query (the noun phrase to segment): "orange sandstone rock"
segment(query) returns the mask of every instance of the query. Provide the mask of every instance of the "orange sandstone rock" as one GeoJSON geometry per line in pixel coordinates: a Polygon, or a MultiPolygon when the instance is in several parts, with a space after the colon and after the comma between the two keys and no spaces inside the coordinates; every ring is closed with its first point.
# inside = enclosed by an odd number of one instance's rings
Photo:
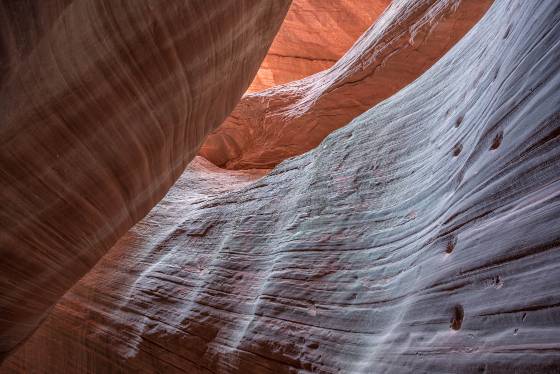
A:
{"type": "Polygon", "coordinates": [[[331,67],[352,45],[365,30],[370,27],[389,4],[391,0],[294,0],[280,29],[274,40],[272,45],[248,91],[252,92],[261,91],[274,86],[303,78],[331,67]]]}
{"type": "Polygon", "coordinates": [[[329,69],[304,79],[244,96],[228,119],[208,137],[199,154],[219,166],[230,169],[271,168],[286,158],[298,155],[315,147],[329,134],[369,108],[392,95],[422,74],[449,50],[480,18],[491,4],[492,0],[460,0],[456,1],[442,0],[400,0],[394,1],[376,22],[336,64],[329,69]]]}

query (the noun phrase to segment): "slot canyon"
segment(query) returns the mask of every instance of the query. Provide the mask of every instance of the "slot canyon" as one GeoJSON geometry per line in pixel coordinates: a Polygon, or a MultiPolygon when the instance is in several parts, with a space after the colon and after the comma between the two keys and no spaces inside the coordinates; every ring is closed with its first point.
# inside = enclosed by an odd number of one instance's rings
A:
{"type": "Polygon", "coordinates": [[[560,0],[0,0],[0,373],[237,373],[560,373],[560,0]]]}

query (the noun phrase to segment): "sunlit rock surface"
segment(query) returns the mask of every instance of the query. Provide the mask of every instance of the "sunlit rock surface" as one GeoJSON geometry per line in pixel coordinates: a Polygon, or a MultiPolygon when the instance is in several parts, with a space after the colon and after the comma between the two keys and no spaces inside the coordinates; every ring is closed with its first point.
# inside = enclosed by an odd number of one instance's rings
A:
{"type": "Polygon", "coordinates": [[[165,1],[2,1],[0,5],[0,359],[30,333],[64,292],[85,274],[107,250],[160,200],[193,158],[206,134],[220,124],[233,108],[252,80],[289,6],[289,0],[262,1],[245,0],[165,1]]]}
{"type": "Polygon", "coordinates": [[[413,81],[448,51],[480,18],[488,8],[491,0],[395,0],[377,21],[335,65],[328,70],[304,79],[245,96],[228,119],[210,135],[199,153],[216,165],[231,169],[271,168],[286,158],[304,153],[316,146],[330,133],[413,81]]]}
{"type": "Polygon", "coordinates": [[[248,91],[253,92],[260,91],[274,86],[303,78],[331,67],[352,45],[365,30],[369,28],[389,4],[391,0],[293,0],[285,19],[272,45],[248,91]]]}
{"type": "Polygon", "coordinates": [[[284,162],[260,180],[258,171],[229,171],[217,169],[200,157],[194,161],[165,198],[138,224],[63,298],[34,336],[3,364],[2,373],[35,372],[286,373],[297,372],[356,373],[557,373],[560,363],[560,63],[560,4],[556,1],[496,0],[486,15],[456,46],[416,81],[326,138],[317,149],[284,162]]]}

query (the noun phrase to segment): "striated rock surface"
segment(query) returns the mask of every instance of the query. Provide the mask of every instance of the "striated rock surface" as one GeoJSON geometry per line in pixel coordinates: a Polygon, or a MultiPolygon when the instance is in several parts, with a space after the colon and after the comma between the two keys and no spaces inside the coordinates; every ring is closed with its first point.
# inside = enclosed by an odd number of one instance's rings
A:
{"type": "Polygon", "coordinates": [[[254,80],[249,87],[248,92],[261,91],[274,86],[303,78],[331,67],[352,45],[365,30],[375,21],[388,5],[391,0],[294,0],[278,33],[254,80]]]}
{"type": "Polygon", "coordinates": [[[207,133],[221,123],[234,107],[254,76],[289,6],[289,0],[260,1],[246,0],[164,1],[51,1],[3,1],[0,5],[0,244],[0,359],[33,331],[49,309],[129,228],[146,214],[165,194],[194,156],[207,133]]]}
{"type": "Polygon", "coordinates": [[[231,169],[271,168],[286,158],[300,154],[318,145],[328,134],[407,85],[425,71],[456,43],[482,16],[490,4],[491,0],[395,0],[377,21],[335,65],[328,70],[298,81],[245,96],[228,119],[210,135],[199,153],[216,165],[231,169]]]}
{"type": "Polygon", "coordinates": [[[141,221],[63,298],[33,337],[3,364],[1,373],[51,372],[268,373],[316,372],[329,373],[557,373],[560,366],[560,63],[560,4],[556,1],[497,0],[483,18],[455,47],[416,81],[326,138],[316,150],[285,161],[260,180],[258,171],[222,171],[197,157],[164,199],[141,221]]]}

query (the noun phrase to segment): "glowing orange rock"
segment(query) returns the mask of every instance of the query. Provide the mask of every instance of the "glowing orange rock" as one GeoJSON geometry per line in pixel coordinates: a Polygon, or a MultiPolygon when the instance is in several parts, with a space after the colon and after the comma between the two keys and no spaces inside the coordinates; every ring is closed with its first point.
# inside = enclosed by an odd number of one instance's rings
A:
{"type": "Polygon", "coordinates": [[[245,96],[225,122],[208,137],[199,154],[219,166],[230,169],[271,168],[286,158],[298,155],[315,147],[330,133],[381,101],[389,97],[421,75],[440,58],[476,23],[491,4],[491,0],[465,1],[400,0],[394,2],[376,22],[336,64],[329,69],[304,79],[245,96]]]}
{"type": "Polygon", "coordinates": [[[274,86],[303,78],[331,67],[352,45],[365,30],[370,27],[389,4],[391,0],[294,0],[280,29],[273,42],[270,49],[248,91],[252,92],[261,91],[274,86]]]}

